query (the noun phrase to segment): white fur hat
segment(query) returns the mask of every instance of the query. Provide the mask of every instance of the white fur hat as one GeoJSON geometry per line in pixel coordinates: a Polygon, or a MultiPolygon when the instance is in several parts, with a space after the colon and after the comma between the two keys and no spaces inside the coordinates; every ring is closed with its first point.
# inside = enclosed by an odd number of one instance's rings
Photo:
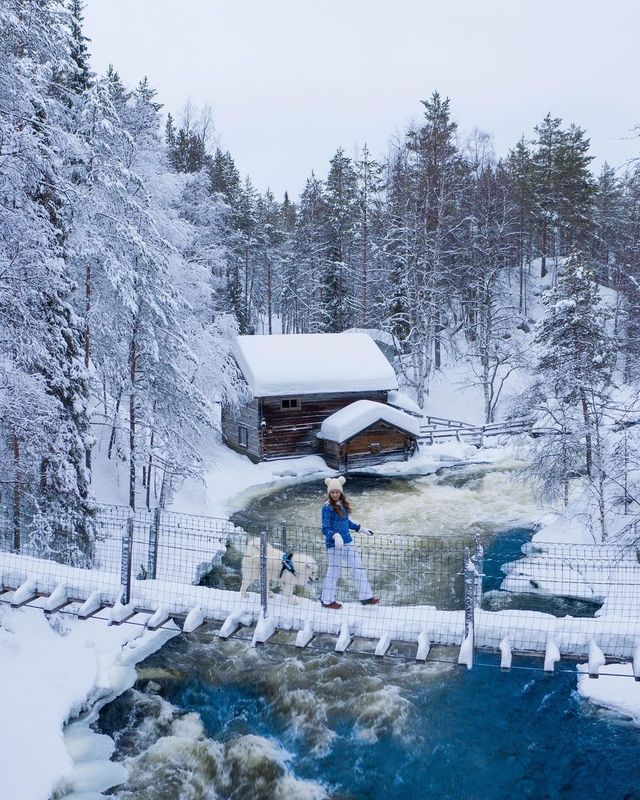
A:
{"type": "Polygon", "coordinates": [[[346,478],[342,476],[335,478],[326,478],[325,482],[327,489],[327,495],[332,491],[336,490],[342,493],[346,478]]]}

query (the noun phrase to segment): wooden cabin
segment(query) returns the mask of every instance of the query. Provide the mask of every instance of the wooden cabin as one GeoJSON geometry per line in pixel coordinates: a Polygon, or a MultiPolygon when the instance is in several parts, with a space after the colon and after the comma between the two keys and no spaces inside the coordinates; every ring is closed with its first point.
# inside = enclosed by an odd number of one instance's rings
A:
{"type": "Polygon", "coordinates": [[[374,341],[364,333],[342,333],[338,334],[308,334],[261,336],[238,336],[235,352],[237,364],[246,382],[250,400],[241,407],[224,406],[222,410],[222,435],[227,446],[246,455],[255,462],[272,459],[313,454],[324,455],[324,443],[318,437],[322,424],[328,417],[358,401],[367,400],[385,407],[390,392],[397,396],[397,379],[393,369],[374,341]]]}
{"type": "Polygon", "coordinates": [[[367,400],[360,400],[342,409],[329,417],[323,422],[318,437],[322,443],[322,455],[328,466],[342,472],[347,472],[352,469],[388,461],[398,461],[407,460],[416,450],[419,433],[419,424],[416,418],[390,406],[367,400]]]}

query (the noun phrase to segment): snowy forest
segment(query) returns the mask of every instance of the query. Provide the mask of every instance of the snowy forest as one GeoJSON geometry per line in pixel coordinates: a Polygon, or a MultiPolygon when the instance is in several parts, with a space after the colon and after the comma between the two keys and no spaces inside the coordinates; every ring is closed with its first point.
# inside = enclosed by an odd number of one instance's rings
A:
{"type": "Polygon", "coordinates": [[[465,357],[483,394],[485,419],[532,416],[551,433],[522,444],[528,474],[545,497],[569,506],[577,492],[593,523],[594,537],[601,541],[634,530],[640,492],[638,439],[640,358],[640,162],[593,171],[588,131],[549,114],[505,154],[496,154],[487,133],[461,133],[455,121],[455,102],[435,90],[416,100],[420,120],[378,156],[363,146],[356,156],[339,147],[322,175],[310,174],[299,198],[258,191],[238,170],[232,153],[218,147],[211,111],[188,107],[177,119],[165,113],[150,76],[134,87],[124,85],[114,65],[104,76],[91,73],[81,0],[4,0],[0,9],[0,502],[18,537],[22,518],[38,514],[42,550],[80,565],[90,565],[94,500],[91,484],[92,450],[99,425],[109,430],[108,458],[128,465],[130,506],[151,503],[152,486],[170,492],[170,478],[202,474],[201,441],[218,428],[218,404],[241,402],[243,389],[230,354],[237,333],[310,333],[377,328],[395,337],[402,386],[422,405],[435,375],[465,357]],[[517,377],[518,392],[506,391],[517,377]]]}

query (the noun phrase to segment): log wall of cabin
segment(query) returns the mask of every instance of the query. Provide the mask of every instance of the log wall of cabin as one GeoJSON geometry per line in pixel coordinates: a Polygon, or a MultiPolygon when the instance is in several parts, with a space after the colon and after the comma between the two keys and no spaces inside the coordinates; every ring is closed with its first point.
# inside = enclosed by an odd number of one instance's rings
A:
{"type": "Polygon", "coordinates": [[[377,392],[306,395],[290,395],[300,399],[300,409],[281,409],[281,397],[261,398],[261,414],[265,424],[262,437],[262,458],[276,458],[293,455],[314,454],[321,452],[322,446],[316,435],[323,421],[333,413],[358,400],[370,400],[382,403],[387,401],[387,391],[375,391],[377,392]]]}
{"type": "Polygon", "coordinates": [[[238,408],[223,405],[221,418],[222,436],[226,445],[232,449],[249,457],[252,461],[256,462],[260,460],[262,455],[260,402],[257,398],[249,403],[238,408]],[[241,446],[239,439],[239,426],[243,426],[247,429],[248,447],[241,446]]]}
{"type": "Polygon", "coordinates": [[[339,470],[345,470],[390,461],[399,461],[406,460],[415,450],[415,440],[411,435],[382,421],[378,421],[359,433],[351,439],[341,444],[327,440],[323,441],[323,455],[328,465],[339,470]]]}

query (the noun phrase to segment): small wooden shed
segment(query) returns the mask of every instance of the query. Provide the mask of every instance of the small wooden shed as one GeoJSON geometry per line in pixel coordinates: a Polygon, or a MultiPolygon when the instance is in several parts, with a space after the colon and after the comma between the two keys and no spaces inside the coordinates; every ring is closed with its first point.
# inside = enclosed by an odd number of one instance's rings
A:
{"type": "Polygon", "coordinates": [[[388,393],[398,388],[395,372],[374,341],[365,333],[342,333],[338,334],[306,334],[238,336],[235,351],[236,362],[247,384],[249,399],[242,407],[224,406],[222,410],[222,438],[229,447],[248,456],[255,462],[271,459],[323,453],[322,445],[317,435],[327,417],[359,400],[370,400],[382,405],[387,403],[388,393]]]}
{"type": "Polygon", "coordinates": [[[361,400],[353,403],[330,416],[323,423],[317,437],[322,441],[322,454],[329,467],[345,472],[357,468],[392,460],[407,460],[415,451],[419,434],[419,425],[417,419],[402,411],[387,405],[367,400],[361,400]]]}

